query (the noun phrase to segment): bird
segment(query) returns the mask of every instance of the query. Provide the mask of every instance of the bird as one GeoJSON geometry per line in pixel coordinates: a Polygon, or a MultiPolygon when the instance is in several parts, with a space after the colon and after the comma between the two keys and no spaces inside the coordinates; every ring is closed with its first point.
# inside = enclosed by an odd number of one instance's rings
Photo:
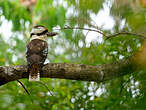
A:
{"type": "Polygon", "coordinates": [[[44,65],[44,63],[47,57],[48,53],[48,47],[47,38],[50,37],[57,35],[57,33],[53,32],[49,32],[47,28],[45,26],[39,25],[37,25],[33,27],[30,33],[30,41],[27,43],[26,48],[26,57],[28,69],[29,77],[29,81],[40,81],[40,74],[42,70],[42,68],[44,65]]]}

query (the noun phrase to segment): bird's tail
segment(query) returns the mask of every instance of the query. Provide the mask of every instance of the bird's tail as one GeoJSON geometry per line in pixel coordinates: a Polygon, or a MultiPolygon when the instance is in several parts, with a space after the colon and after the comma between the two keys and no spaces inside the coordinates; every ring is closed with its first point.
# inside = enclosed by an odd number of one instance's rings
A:
{"type": "Polygon", "coordinates": [[[32,64],[30,68],[29,66],[29,81],[40,81],[40,71],[41,69],[39,64],[33,64],[33,66],[32,64]]]}

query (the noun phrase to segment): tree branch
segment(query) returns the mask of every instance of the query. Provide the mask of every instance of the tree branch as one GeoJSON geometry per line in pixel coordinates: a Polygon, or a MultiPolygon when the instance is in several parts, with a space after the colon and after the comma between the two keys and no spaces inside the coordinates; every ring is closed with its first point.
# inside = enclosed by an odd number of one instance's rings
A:
{"type": "Polygon", "coordinates": [[[53,29],[56,30],[64,30],[73,29],[71,30],[76,29],[82,30],[93,31],[99,33],[106,37],[109,37],[107,36],[100,30],[96,28],[96,29],[85,28],[79,27],[74,27],[66,26],[66,27],[58,29],[53,29]]]}
{"type": "Polygon", "coordinates": [[[132,35],[140,37],[141,39],[145,39],[146,37],[140,34],[128,32],[118,32],[120,33],[113,34],[106,37],[106,40],[111,38],[114,37],[118,36],[119,35],[132,35]]]}
{"type": "Polygon", "coordinates": [[[146,39],[146,37],[143,35],[131,32],[119,32],[115,34],[110,35],[106,35],[105,33],[98,29],[97,28],[93,29],[88,28],[76,27],[65,26],[64,28],[56,29],[54,30],[60,30],[73,29],[71,30],[75,29],[84,30],[93,31],[98,33],[104,36],[105,38],[106,36],[106,40],[111,39],[109,38],[115,37],[119,35],[132,35],[140,37],[142,39],[146,39]]]}
{"type": "MultiPolygon", "coordinates": [[[[140,70],[139,66],[140,68],[141,62],[143,64],[138,57],[139,53],[138,55],[136,55],[124,60],[120,60],[120,61],[108,64],[101,65],[95,66],[86,65],[82,64],[76,64],[58,63],[50,63],[45,65],[42,70],[41,77],[48,78],[54,78],[67,79],[76,80],[89,81],[102,82],[107,80],[111,80],[111,79],[135,72],[135,71],[140,70]]],[[[20,65],[16,66],[1,66],[0,69],[0,85],[2,85],[15,80],[24,78],[28,78],[27,67],[26,65],[20,65]]],[[[141,59],[145,62],[146,61],[146,57],[145,60],[141,59]]]]}
{"type": "Polygon", "coordinates": [[[29,91],[28,91],[22,82],[17,79],[17,80],[19,83],[23,88],[28,95],[30,95],[29,91]]]}

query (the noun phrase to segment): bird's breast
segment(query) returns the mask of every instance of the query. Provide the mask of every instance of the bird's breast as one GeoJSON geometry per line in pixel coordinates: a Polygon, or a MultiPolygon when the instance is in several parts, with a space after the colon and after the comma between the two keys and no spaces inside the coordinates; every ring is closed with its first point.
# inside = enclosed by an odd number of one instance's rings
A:
{"type": "Polygon", "coordinates": [[[46,48],[48,47],[46,46],[48,46],[46,41],[41,40],[37,39],[33,39],[35,40],[32,40],[28,43],[27,48],[31,53],[38,53],[42,51],[46,48]]]}

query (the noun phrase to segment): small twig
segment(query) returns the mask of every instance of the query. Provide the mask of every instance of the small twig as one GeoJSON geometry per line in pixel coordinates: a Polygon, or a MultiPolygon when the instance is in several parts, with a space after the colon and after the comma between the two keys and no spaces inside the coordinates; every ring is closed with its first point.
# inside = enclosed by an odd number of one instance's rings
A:
{"type": "Polygon", "coordinates": [[[131,79],[130,78],[126,81],[124,81],[124,82],[121,86],[119,94],[120,96],[122,92],[126,85],[131,79]]]}
{"type": "Polygon", "coordinates": [[[48,91],[51,95],[51,96],[55,96],[53,94],[49,89],[45,83],[39,81],[39,83],[43,85],[48,91]]]}
{"type": "Polygon", "coordinates": [[[24,89],[29,96],[31,94],[29,92],[21,81],[17,80],[19,83],[24,89]]]}
{"type": "Polygon", "coordinates": [[[109,38],[115,37],[119,35],[131,35],[138,36],[143,39],[145,39],[146,37],[142,35],[136,33],[126,32],[121,32],[111,35],[107,36],[106,40],[111,39],[109,38]]]}
{"type": "Polygon", "coordinates": [[[120,96],[125,86],[123,83],[124,82],[122,82],[119,94],[120,96]]]}
{"type": "Polygon", "coordinates": [[[90,31],[88,31],[85,36],[87,37],[87,36],[90,31]]]}
{"type": "Polygon", "coordinates": [[[54,29],[56,30],[60,30],[71,29],[75,29],[84,30],[93,31],[101,34],[106,37],[108,37],[101,31],[96,29],[84,28],[78,27],[74,27],[66,26],[66,27],[58,29],[54,29]]]}
{"type": "Polygon", "coordinates": [[[17,79],[18,83],[23,87],[25,91],[30,97],[31,102],[33,105],[33,101],[31,95],[22,82],[17,79]]]}
{"type": "Polygon", "coordinates": [[[101,30],[97,29],[84,28],[78,27],[74,27],[66,26],[66,27],[58,29],[54,29],[56,30],[60,30],[69,29],[77,29],[84,30],[93,31],[101,34],[106,37],[106,40],[111,39],[109,38],[115,37],[119,35],[131,35],[138,36],[143,39],[145,39],[146,37],[143,35],[135,33],[129,32],[120,32],[115,34],[109,35],[104,34],[101,30]]]}

